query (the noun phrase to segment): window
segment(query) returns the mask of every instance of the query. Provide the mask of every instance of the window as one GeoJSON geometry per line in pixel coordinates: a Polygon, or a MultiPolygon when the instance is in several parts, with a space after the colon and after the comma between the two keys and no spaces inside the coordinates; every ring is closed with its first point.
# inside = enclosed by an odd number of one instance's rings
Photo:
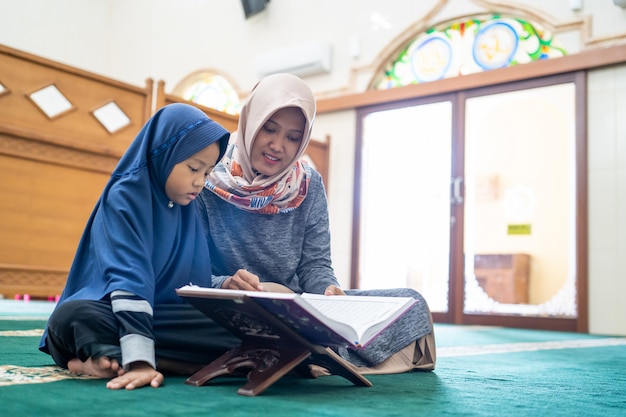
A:
{"type": "Polygon", "coordinates": [[[192,102],[230,114],[236,115],[240,114],[241,104],[238,94],[232,84],[223,76],[211,71],[200,71],[186,77],[175,89],[176,95],[192,102]]]}
{"type": "Polygon", "coordinates": [[[558,45],[551,32],[544,29],[540,24],[515,17],[507,17],[500,15],[492,15],[485,18],[473,18],[432,28],[412,39],[373,80],[372,89],[387,89],[431,81],[516,65],[566,55],[566,51],[558,45]]]}

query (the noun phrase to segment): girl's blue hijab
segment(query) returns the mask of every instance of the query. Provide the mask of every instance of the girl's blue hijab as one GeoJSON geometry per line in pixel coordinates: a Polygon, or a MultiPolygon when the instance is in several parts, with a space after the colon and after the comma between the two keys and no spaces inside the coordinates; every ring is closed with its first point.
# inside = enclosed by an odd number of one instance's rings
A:
{"type": "Polygon", "coordinates": [[[165,193],[165,183],[173,167],[218,140],[222,157],[230,132],[191,105],[176,103],[162,108],[146,123],[120,160],[95,206],[84,231],[59,304],[70,299],[100,300],[106,298],[114,290],[128,291],[146,300],[153,306],[164,303],[182,303],[182,299],[176,295],[175,289],[190,282],[205,286],[211,286],[211,265],[209,252],[195,201],[186,206],[175,205],[168,207],[169,200],[165,193]]]}

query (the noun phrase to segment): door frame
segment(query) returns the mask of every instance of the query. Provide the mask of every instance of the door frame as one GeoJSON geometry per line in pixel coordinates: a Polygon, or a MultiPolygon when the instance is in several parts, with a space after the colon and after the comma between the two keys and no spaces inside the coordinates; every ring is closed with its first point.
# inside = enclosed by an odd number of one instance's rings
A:
{"type": "MultiPolygon", "coordinates": [[[[451,256],[456,274],[454,283],[461,283],[454,291],[455,302],[454,319],[451,323],[474,325],[488,325],[579,332],[588,332],[588,230],[587,137],[587,82],[586,70],[573,72],[495,85],[459,92],[463,110],[459,110],[459,128],[460,148],[464,145],[465,100],[475,97],[566,83],[573,83],[575,87],[575,159],[576,170],[575,174],[576,190],[576,303],[577,316],[573,318],[504,315],[494,314],[464,313],[464,257],[462,252],[455,253],[455,259],[451,256]]],[[[455,231],[459,242],[454,249],[463,250],[463,226],[459,225],[460,230],[455,231]]],[[[453,161],[461,167],[464,162],[463,153],[459,152],[461,156],[453,161]]],[[[460,169],[458,174],[464,176],[464,169],[460,169]]]]}
{"type": "Polygon", "coordinates": [[[361,121],[365,115],[374,112],[443,101],[452,101],[452,127],[451,131],[452,149],[451,157],[452,161],[451,178],[464,177],[464,156],[465,102],[468,98],[570,82],[575,83],[576,93],[575,111],[576,117],[575,133],[576,149],[576,259],[577,273],[576,286],[577,318],[562,318],[489,314],[464,314],[465,285],[464,250],[464,204],[454,204],[451,197],[451,216],[455,219],[450,228],[450,250],[448,292],[448,312],[433,312],[434,322],[459,324],[486,325],[552,330],[588,332],[588,272],[587,199],[586,76],[585,70],[524,80],[515,80],[508,83],[490,85],[473,89],[418,97],[410,99],[388,102],[356,108],[356,131],[352,239],[351,279],[350,283],[352,288],[358,288],[361,209],[360,205],[362,184],[360,172],[362,165],[361,149],[363,132],[361,121]]]}

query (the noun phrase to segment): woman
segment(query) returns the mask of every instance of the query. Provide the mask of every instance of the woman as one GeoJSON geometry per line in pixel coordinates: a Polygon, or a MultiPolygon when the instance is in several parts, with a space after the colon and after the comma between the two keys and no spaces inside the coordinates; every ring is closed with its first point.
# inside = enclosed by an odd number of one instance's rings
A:
{"type": "Polygon", "coordinates": [[[211,264],[207,245],[194,201],[202,189],[207,176],[225,150],[229,132],[195,107],[183,104],[173,104],[160,109],[145,125],[122,157],[90,216],[77,250],[65,287],[57,306],[50,318],[40,344],[40,350],[51,355],[58,365],[76,373],[111,379],[106,386],[111,389],[132,389],[147,385],[157,387],[162,384],[167,363],[182,360],[196,362],[201,366],[214,359],[238,340],[219,328],[191,306],[185,305],[175,293],[175,289],[192,281],[210,285],[211,264]],[[201,326],[215,331],[197,332],[201,326]]]}
{"type": "MultiPolygon", "coordinates": [[[[292,291],[325,294],[343,294],[332,268],[327,200],[321,176],[301,158],[309,142],[315,111],[315,99],[309,87],[297,77],[289,74],[277,74],[266,77],[255,86],[242,109],[237,131],[232,134],[226,154],[210,175],[205,190],[200,194],[199,203],[212,259],[213,287],[248,290],[262,290],[269,282],[283,285],[292,291]]],[[[427,304],[421,295],[410,289],[368,291],[346,290],[345,294],[354,295],[412,296],[420,302],[365,349],[355,350],[340,349],[339,353],[366,373],[382,373],[399,372],[417,368],[429,370],[434,369],[435,353],[432,322],[427,304]]]]}

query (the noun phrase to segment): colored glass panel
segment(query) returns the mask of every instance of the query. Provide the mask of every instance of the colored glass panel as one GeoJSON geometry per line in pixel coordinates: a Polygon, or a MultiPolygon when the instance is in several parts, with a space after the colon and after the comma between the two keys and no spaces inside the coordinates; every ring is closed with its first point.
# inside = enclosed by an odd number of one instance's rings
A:
{"type": "Polygon", "coordinates": [[[230,83],[224,77],[217,74],[207,72],[201,75],[199,79],[188,87],[183,94],[183,98],[192,102],[230,114],[239,114],[241,105],[238,95],[230,83]]]}
{"type": "Polygon", "coordinates": [[[386,89],[426,82],[521,64],[566,55],[566,51],[558,45],[551,32],[547,31],[538,24],[518,18],[494,15],[486,19],[470,19],[438,28],[432,28],[409,42],[379,75],[372,89],[386,89]]]}

